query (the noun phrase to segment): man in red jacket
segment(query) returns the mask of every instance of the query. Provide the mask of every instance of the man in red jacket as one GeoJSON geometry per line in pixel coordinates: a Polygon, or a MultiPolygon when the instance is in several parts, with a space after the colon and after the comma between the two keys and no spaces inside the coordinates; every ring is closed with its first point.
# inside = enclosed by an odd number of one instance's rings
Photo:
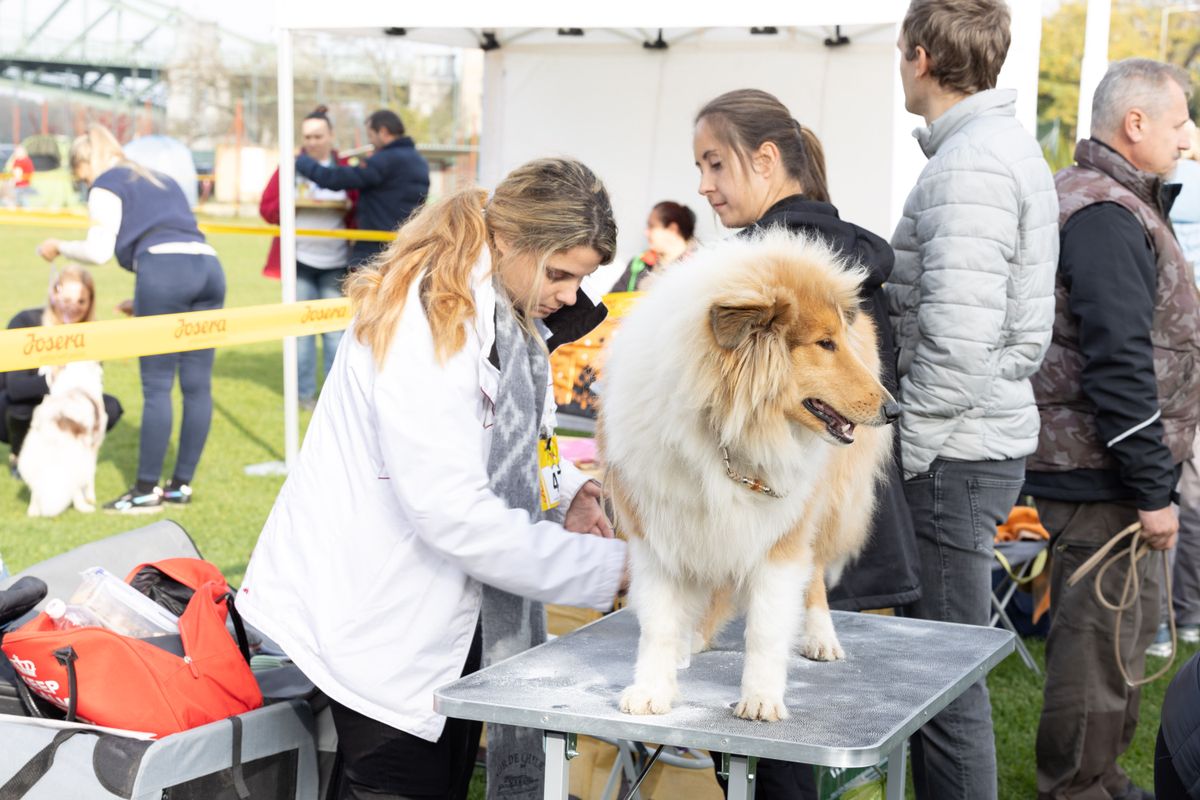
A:
{"type": "MultiPolygon", "coordinates": [[[[340,297],[348,268],[350,243],[343,239],[319,237],[298,237],[296,244],[296,299],[302,301],[340,297]]],[[[296,228],[334,230],[354,227],[354,208],[358,192],[324,189],[303,176],[297,175],[296,228]]],[[[301,132],[305,154],[325,165],[345,164],[333,148],[332,126],[324,106],[320,106],[302,121],[301,132]]],[[[317,392],[316,335],[298,338],[298,367],[300,405],[309,410],[315,407],[317,392]]],[[[271,224],[279,224],[279,173],[277,169],[263,193],[260,205],[260,215],[271,224]]],[[[332,331],[320,335],[323,341],[325,375],[329,374],[342,332],[332,331]]],[[[280,240],[275,238],[262,274],[276,279],[280,276],[280,240]]]]}

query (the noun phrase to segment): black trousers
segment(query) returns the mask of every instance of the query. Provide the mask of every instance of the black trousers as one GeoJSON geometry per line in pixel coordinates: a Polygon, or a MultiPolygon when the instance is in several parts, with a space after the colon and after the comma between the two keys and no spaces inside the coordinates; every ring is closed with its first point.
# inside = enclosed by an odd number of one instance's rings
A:
{"type": "MultiPolygon", "coordinates": [[[[333,797],[339,800],[465,800],[475,764],[483,723],[449,718],[438,742],[431,742],[396,729],[330,700],[338,740],[337,763],[334,770],[333,797]]],[[[478,671],[481,657],[481,632],[478,627],[462,675],[478,671]]]]}
{"type": "MultiPolygon", "coordinates": [[[[756,766],[755,779],[755,800],[818,800],[815,772],[813,765],[767,759],[759,759],[756,766]]],[[[715,771],[720,771],[722,756],[720,752],[710,751],[710,756],[713,760],[715,771]]],[[[723,791],[727,793],[728,789],[727,781],[717,774],[717,779],[723,791]]]]}

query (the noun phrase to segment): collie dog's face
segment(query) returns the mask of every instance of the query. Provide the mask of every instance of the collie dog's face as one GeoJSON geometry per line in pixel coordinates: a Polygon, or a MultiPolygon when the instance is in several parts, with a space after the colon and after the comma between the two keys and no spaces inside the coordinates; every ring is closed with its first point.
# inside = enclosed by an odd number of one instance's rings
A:
{"type": "Polygon", "coordinates": [[[740,265],[727,293],[710,305],[709,326],[716,348],[716,364],[728,386],[724,399],[743,408],[748,416],[782,417],[836,445],[853,444],[856,425],[887,425],[898,416],[898,406],[878,378],[879,369],[873,322],[859,310],[858,289],[862,273],[822,259],[819,253],[797,251],[793,256],[775,249],[757,263],[740,265]]]}

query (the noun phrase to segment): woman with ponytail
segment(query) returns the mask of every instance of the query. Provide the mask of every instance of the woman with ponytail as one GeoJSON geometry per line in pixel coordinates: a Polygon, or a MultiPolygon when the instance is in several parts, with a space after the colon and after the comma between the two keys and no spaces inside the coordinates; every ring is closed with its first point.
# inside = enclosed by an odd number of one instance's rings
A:
{"type": "MultiPolygon", "coordinates": [[[[71,242],[49,239],[39,245],[39,254],[49,262],[62,255],[74,260],[99,265],[115,256],[120,266],[136,273],[132,311],[137,317],[223,308],[226,281],[220,261],[197,227],[195,217],[180,187],[169,177],[127,160],[115,136],[104,126],[93,125],[71,144],[70,161],[74,176],[88,185],[88,207],[91,225],[85,240],[71,242]]],[[[191,483],[208,436],[212,414],[211,379],[215,350],[208,349],[140,357],[139,363],[144,402],[135,486],[103,507],[105,511],[124,513],[159,512],[164,503],[187,504],[192,498],[191,483]],[[182,395],[183,414],[176,461],[171,480],[164,489],[159,485],[172,428],[172,390],[177,372],[182,395]]]]}
{"type": "MultiPolygon", "coordinates": [[[[876,323],[883,384],[898,398],[893,337],[882,286],[891,272],[895,257],[888,243],[873,233],[842,219],[830,201],[822,145],[813,131],[797,122],[779,100],[767,92],[747,89],[728,92],[705,104],[695,119],[693,150],[700,177],[699,193],[708,201],[725,228],[741,228],[743,236],[774,225],[820,237],[851,260],[861,263],[870,273],[861,290],[862,308],[876,323]]],[[[916,542],[910,510],[903,494],[898,439],[884,485],[879,487],[871,534],[863,554],[848,566],[829,594],[830,605],[845,611],[906,606],[919,596],[916,542]]],[[[757,796],[762,800],[817,797],[811,767],[762,759],[758,766],[757,796]]]]}
{"type": "MultiPolygon", "coordinates": [[[[624,580],[625,546],[613,537],[599,504],[599,486],[564,462],[557,477],[538,467],[555,428],[547,352],[595,327],[606,313],[579,289],[582,279],[614,256],[616,229],[607,192],[591,170],[575,161],[545,158],[515,169],[491,193],[465,189],[419,210],[377,260],[351,275],[345,288],[355,310],[300,452],[259,538],[237,601],[244,615],[278,644],[331,700],[339,740],[338,798],[465,798],[480,733],[478,725],[439,716],[432,710],[435,687],[545,640],[545,602],[609,609],[624,580]]],[[[537,732],[489,725],[489,782],[530,788],[518,797],[541,797],[541,744],[537,732]]]]}

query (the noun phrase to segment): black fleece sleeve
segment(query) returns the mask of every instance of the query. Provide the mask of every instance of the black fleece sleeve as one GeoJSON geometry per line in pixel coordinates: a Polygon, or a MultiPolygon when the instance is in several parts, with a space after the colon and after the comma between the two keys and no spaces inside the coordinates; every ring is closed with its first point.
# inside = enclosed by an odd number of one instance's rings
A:
{"type": "Polygon", "coordinates": [[[1061,231],[1060,270],[1069,291],[1069,308],[1079,321],[1080,346],[1084,357],[1082,391],[1097,409],[1097,433],[1117,461],[1122,481],[1134,494],[1139,510],[1156,510],[1169,505],[1176,480],[1172,456],[1163,439],[1150,333],[1153,317],[1157,277],[1155,259],[1143,229],[1132,213],[1114,203],[1101,203],[1075,214],[1061,231]]]}

